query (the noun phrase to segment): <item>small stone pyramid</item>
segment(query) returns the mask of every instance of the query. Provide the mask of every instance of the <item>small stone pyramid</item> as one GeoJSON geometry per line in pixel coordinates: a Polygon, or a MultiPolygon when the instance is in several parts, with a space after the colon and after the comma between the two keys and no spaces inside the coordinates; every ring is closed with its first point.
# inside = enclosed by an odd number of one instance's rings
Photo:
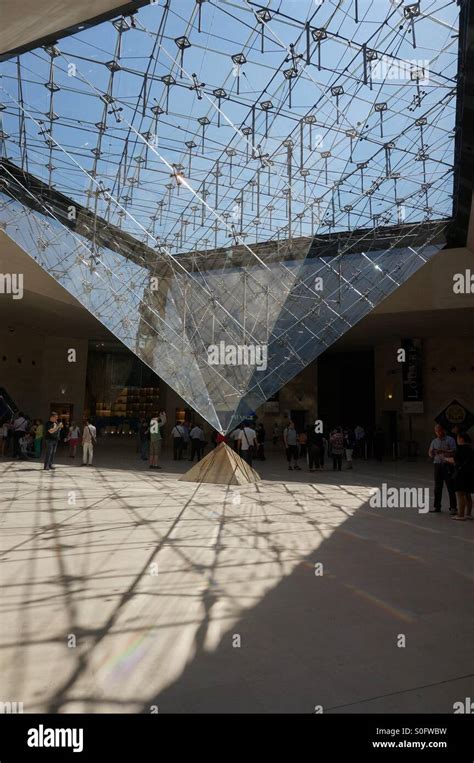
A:
{"type": "Polygon", "coordinates": [[[226,443],[222,442],[187,472],[179,478],[182,481],[234,485],[240,485],[258,481],[260,477],[256,471],[251,467],[231,448],[226,443]]]}

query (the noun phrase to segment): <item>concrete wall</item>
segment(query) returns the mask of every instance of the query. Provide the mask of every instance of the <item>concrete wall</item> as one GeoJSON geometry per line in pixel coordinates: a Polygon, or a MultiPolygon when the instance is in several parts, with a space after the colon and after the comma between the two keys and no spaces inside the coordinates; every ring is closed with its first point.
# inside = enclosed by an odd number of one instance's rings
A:
{"type": "Polygon", "coordinates": [[[51,403],[73,404],[73,417],[81,420],[83,413],[87,363],[88,343],[86,339],[79,339],[51,336],[32,330],[17,328],[12,332],[7,329],[0,329],[0,386],[4,387],[19,407],[32,418],[46,418],[49,413],[51,403]],[[76,362],[68,363],[68,349],[76,349],[76,362]]]}
{"type": "Polygon", "coordinates": [[[279,399],[279,412],[275,413],[266,411],[266,406],[262,405],[256,410],[259,420],[263,422],[267,432],[267,437],[271,436],[271,430],[275,422],[281,425],[286,424],[290,411],[306,411],[306,423],[313,423],[317,415],[317,361],[314,361],[280,390],[279,399]]]}
{"type": "Polygon", "coordinates": [[[74,404],[73,417],[77,420],[81,420],[83,415],[84,399],[86,384],[88,342],[84,339],[68,339],[61,337],[46,337],[44,346],[41,400],[43,410],[49,411],[49,406],[51,402],[74,404]],[[68,362],[68,350],[76,350],[76,362],[68,362]]]}
{"type": "MultiPolygon", "coordinates": [[[[431,438],[435,418],[454,398],[474,414],[474,338],[442,337],[433,337],[423,338],[423,360],[424,414],[412,414],[413,439],[420,443],[422,452],[425,451],[431,438]]],[[[396,353],[401,343],[396,341],[375,346],[375,375],[376,419],[378,424],[382,424],[383,411],[398,411],[399,436],[402,441],[407,440],[409,435],[409,419],[408,414],[403,413],[402,368],[398,362],[396,353]]]]}
{"type": "Polygon", "coordinates": [[[2,29],[0,33],[0,52],[10,51],[56,33],[74,25],[94,18],[126,4],[124,0],[82,0],[78,2],[74,0],[2,0],[2,29]]]}
{"type": "Polygon", "coordinates": [[[373,315],[379,314],[418,311],[426,311],[444,309],[473,308],[473,294],[455,294],[453,290],[453,275],[457,273],[464,273],[467,268],[474,272],[474,254],[467,248],[441,250],[392,294],[373,310],[373,315]]]}

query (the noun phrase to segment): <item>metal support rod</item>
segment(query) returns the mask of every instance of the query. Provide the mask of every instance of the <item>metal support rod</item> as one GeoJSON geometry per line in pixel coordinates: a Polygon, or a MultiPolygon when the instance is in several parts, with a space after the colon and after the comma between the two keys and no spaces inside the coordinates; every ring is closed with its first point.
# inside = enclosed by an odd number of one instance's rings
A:
{"type": "Polygon", "coordinates": [[[247,305],[247,275],[244,271],[243,276],[243,314],[242,318],[243,336],[243,343],[245,346],[246,338],[246,327],[247,305]]]}

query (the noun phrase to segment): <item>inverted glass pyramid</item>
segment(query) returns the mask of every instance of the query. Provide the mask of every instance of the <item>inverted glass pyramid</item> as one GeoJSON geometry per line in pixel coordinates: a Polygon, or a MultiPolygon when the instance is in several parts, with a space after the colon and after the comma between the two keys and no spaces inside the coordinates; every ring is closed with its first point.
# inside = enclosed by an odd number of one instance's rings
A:
{"type": "Polygon", "coordinates": [[[226,432],[291,379],[440,249],[451,213],[456,60],[457,4],[431,3],[429,15],[413,5],[354,3],[335,10],[333,4],[286,0],[278,11],[249,4],[181,2],[158,3],[4,63],[0,84],[3,104],[1,201],[0,216],[6,231],[17,243],[218,430],[226,432]]]}

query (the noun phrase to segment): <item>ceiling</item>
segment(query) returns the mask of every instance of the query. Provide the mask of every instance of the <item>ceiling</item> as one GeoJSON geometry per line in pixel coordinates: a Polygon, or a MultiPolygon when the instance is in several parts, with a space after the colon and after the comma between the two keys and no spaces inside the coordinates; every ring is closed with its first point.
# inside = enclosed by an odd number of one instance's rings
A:
{"type": "Polygon", "coordinates": [[[85,338],[93,340],[116,340],[87,310],[80,305],[66,304],[64,300],[57,300],[33,292],[25,291],[22,300],[0,299],[0,326],[10,328],[26,328],[33,331],[50,335],[80,338],[85,338]]]}
{"type": "Polygon", "coordinates": [[[0,28],[0,56],[10,55],[14,52],[20,52],[46,43],[70,33],[72,29],[88,26],[88,22],[95,24],[99,20],[138,8],[148,2],[122,2],[118,0],[70,0],[2,0],[1,7],[2,26],[0,28]]]}
{"type": "Polygon", "coordinates": [[[11,327],[23,327],[58,336],[70,336],[104,340],[115,339],[106,328],[73,297],[12,241],[4,233],[0,232],[0,272],[5,273],[23,273],[24,295],[22,300],[9,299],[6,295],[0,301],[0,326],[11,327]]]}
{"type": "Polygon", "coordinates": [[[366,349],[372,348],[376,345],[390,342],[408,336],[414,336],[422,338],[445,336],[443,337],[470,337],[470,350],[474,349],[472,345],[473,323],[473,308],[449,309],[444,309],[441,316],[439,310],[427,310],[402,313],[398,312],[382,314],[378,313],[376,308],[335,343],[329,351],[340,351],[366,349]]]}
{"type": "MultiPolygon", "coordinates": [[[[70,301],[44,281],[46,300],[26,283],[22,307],[8,306],[15,320],[28,320],[30,315],[61,332],[100,330],[82,315],[81,302],[160,375],[220,432],[240,420],[243,409],[254,408],[355,325],[344,346],[369,346],[404,333],[431,336],[437,319],[429,304],[409,316],[367,313],[436,253],[440,245],[423,234],[421,247],[409,245],[403,233],[432,222],[444,228],[452,213],[457,101],[459,5],[436,0],[426,15],[415,5],[380,6],[369,18],[360,14],[356,0],[343,9],[303,0],[293,9],[253,8],[254,3],[208,3],[180,0],[179,10],[171,3],[124,9],[113,3],[102,4],[102,22],[91,28],[77,17],[98,10],[98,4],[82,3],[80,12],[56,2],[48,5],[54,23],[45,31],[44,7],[38,21],[37,50],[30,34],[19,56],[3,64],[2,156],[70,200],[68,211],[76,222],[73,233],[51,211],[47,194],[40,199],[42,210],[25,210],[18,186],[32,195],[28,181],[16,181],[2,162],[8,196],[2,204],[6,232],[78,299],[70,301]],[[153,285],[147,264],[118,256],[108,243],[116,227],[157,250],[153,285]],[[241,362],[210,360],[209,347],[235,345],[242,335],[254,347],[269,349],[270,365],[241,362]],[[314,234],[351,231],[351,258],[343,246],[327,261],[304,257],[314,234]],[[221,273],[207,268],[207,257],[192,261],[188,272],[178,257],[223,249],[227,252],[221,273]],[[372,247],[378,228],[390,228],[390,247],[372,247]],[[100,242],[95,227],[98,216],[110,224],[109,238],[100,242]],[[176,371],[177,351],[190,371],[184,380],[176,371]],[[246,260],[236,269],[234,247],[245,247],[246,260]],[[272,262],[275,247],[282,262],[272,262]],[[67,31],[67,40],[53,41],[67,31]],[[60,319],[71,312],[70,324],[60,319]]],[[[28,22],[32,22],[36,7],[27,4],[28,22]]]]}
{"type": "MultiPolygon", "coordinates": [[[[116,338],[70,294],[4,234],[0,232],[0,268],[1,272],[24,273],[24,296],[22,300],[0,299],[0,325],[11,327],[24,327],[59,336],[73,336],[96,340],[117,342],[116,338]]],[[[472,336],[473,316],[472,308],[464,306],[456,309],[443,308],[441,321],[439,310],[427,309],[430,292],[424,293],[420,274],[415,275],[394,294],[377,307],[333,345],[334,352],[367,348],[405,336],[429,337],[434,335],[441,336],[472,336]],[[408,305],[416,303],[420,309],[412,312],[408,305]]],[[[438,266],[447,267],[447,258],[446,252],[438,254],[438,266]]],[[[462,269],[461,260],[457,260],[457,268],[462,269]]],[[[430,262],[426,267],[428,272],[431,266],[430,262]]],[[[463,300],[465,306],[470,297],[463,300]]],[[[451,258],[458,253],[452,252],[451,258]]]]}

